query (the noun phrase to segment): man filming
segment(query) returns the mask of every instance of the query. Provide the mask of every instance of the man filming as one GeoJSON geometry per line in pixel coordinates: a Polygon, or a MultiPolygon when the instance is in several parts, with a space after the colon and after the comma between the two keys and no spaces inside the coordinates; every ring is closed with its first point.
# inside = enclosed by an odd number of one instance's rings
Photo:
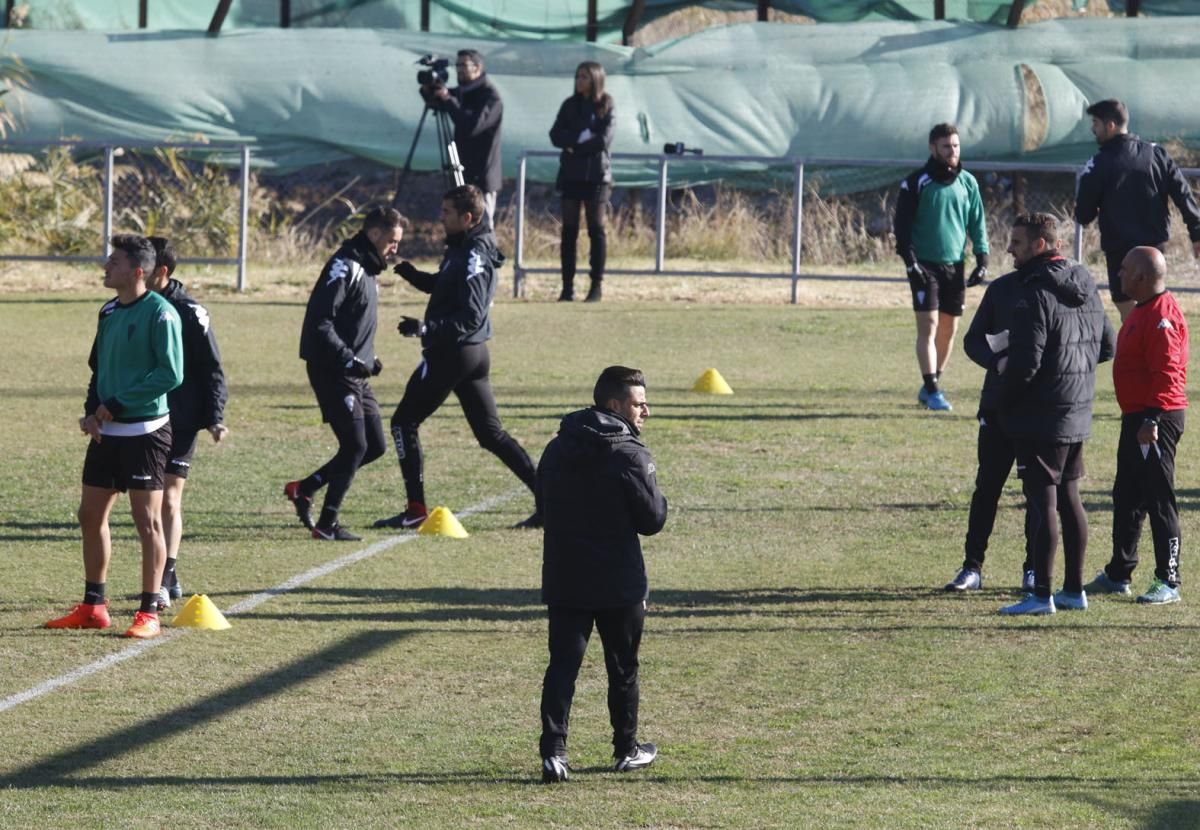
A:
{"type": "Polygon", "coordinates": [[[457,52],[456,69],[458,86],[450,90],[441,83],[421,84],[420,93],[428,107],[447,113],[454,124],[454,139],[464,171],[464,183],[477,186],[483,194],[488,222],[492,225],[497,195],[502,182],[500,141],[503,107],[500,95],[485,73],[483,56],[477,50],[465,49],[457,52]]]}

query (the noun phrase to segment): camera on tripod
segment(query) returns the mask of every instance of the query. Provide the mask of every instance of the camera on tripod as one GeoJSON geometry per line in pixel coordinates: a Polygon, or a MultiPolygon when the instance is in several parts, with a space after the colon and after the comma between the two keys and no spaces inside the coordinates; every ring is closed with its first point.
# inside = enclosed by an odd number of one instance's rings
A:
{"type": "Polygon", "coordinates": [[[419,85],[432,87],[445,85],[449,77],[448,67],[450,62],[448,58],[435,58],[430,53],[418,59],[417,64],[428,68],[418,71],[417,80],[419,85]]]}

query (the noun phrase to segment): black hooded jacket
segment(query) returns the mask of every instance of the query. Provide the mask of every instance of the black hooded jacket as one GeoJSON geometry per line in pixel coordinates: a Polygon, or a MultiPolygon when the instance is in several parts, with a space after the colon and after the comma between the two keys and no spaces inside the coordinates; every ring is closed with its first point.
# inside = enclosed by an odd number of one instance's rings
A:
{"type": "Polygon", "coordinates": [[[610,100],[607,113],[602,116],[597,113],[597,104],[587,97],[576,94],[565,100],[561,106],[549,134],[552,145],[562,150],[557,182],[560,191],[565,182],[594,185],[613,184],[610,153],[615,131],[615,114],[610,100]],[[593,134],[584,142],[577,141],[585,129],[593,134]]]}
{"type": "Polygon", "coordinates": [[[300,357],[306,361],[334,371],[344,371],[356,357],[370,368],[375,361],[374,338],[377,325],[378,291],[376,277],[387,265],[364,231],[359,233],[345,241],[324,267],[309,297],[300,339],[300,357]]]}
{"type": "Polygon", "coordinates": [[[1000,403],[1001,422],[1006,432],[1018,442],[1066,444],[1083,442],[1090,434],[1097,364],[1113,358],[1115,337],[1094,281],[1085,267],[1055,254],[1035,257],[1016,271],[1022,290],[1013,304],[1007,365],[1001,378],[1000,403]]]}
{"type": "Polygon", "coordinates": [[[422,348],[432,349],[484,343],[491,337],[490,307],[494,298],[497,278],[496,271],[506,258],[499,251],[493,231],[486,221],[481,221],[467,231],[447,237],[443,259],[436,275],[414,270],[400,275],[416,288],[431,295],[425,313],[425,332],[422,336],[422,348]]]}
{"type": "Polygon", "coordinates": [[[964,351],[971,360],[987,370],[980,395],[979,412],[995,412],[999,406],[1003,378],[996,369],[1000,359],[1008,355],[1007,348],[995,353],[987,340],[987,335],[998,335],[1011,329],[1014,306],[1024,290],[1019,272],[1011,272],[996,279],[988,285],[977,310],[964,337],[964,351]]]}
{"type": "Polygon", "coordinates": [[[441,99],[431,95],[425,99],[430,107],[448,113],[454,125],[454,139],[465,174],[465,183],[477,185],[484,193],[500,191],[502,183],[501,130],[503,105],[498,91],[484,72],[476,81],[449,90],[449,97],[441,99]]]}
{"type": "Polygon", "coordinates": [[[212,331],[210,318],[207,310],[188,295],[181,282],[172,278],[160,293],[178,311],[182,324],[184,374],[183,383],[167,394],[174,434],[197,431],[223,422],[223,410],[228,397],[226,382],[216,339],[212,331]]]}
{"type": "Polygon", "coordinates": [[[665,524],[669,505],[657,485],[653,458],[628,421],[611,411],[594,407],[569,414],[562,419],[558,435],[547,445],[538,466],[535,495],[545,523],[542,583],[542,600],[549,606],[591,609],[628,607],[648,598],[648,585],[639,535],[655,535],[665,524]]]}

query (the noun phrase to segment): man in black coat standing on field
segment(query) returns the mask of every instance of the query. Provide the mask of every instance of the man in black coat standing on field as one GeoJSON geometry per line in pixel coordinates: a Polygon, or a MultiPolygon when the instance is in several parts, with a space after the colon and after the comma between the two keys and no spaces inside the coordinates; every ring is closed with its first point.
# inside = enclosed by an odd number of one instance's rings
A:
{"type": "Polygon", "coordinates": [[[543,782],[565,782],[569,772],[566,750],[569,715],[577,676],[593,626],[599,631],[608,677],[608,706],[613,729],[614,769],[622,773],[651,765],[658,753],[654,744],[637,742],[639,692],[638,655],[645,616],[648,585],[639,535],[654,535],[664,527],[668,502],[657,486],[654,459],[638,435],[649,413],[642,371],[615,365],[603,370],[594,388],[594,406],[564,416],[557,436],[546,447],[537,470],[536,503],[545,520],[542,598],[548,607],[550,662],[544,678],[541,706],[542,733],[540,743],[543,782]]]}

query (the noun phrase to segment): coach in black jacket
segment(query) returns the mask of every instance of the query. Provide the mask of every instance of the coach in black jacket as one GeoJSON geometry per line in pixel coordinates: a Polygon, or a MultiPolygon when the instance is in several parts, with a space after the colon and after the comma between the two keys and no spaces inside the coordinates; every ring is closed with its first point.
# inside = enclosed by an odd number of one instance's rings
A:
{"type": "Polygon", "coordinates": [[[1016,444],[1017,464],[1027,502],[1027,528],[1034,541],[1035,596],[1001,610],[1003,614],[1052,614],[1057,608],[1086,609],[1082,583],[1087,536],[1087,518],[1078,492],[1078,480],[1083,474],[1083,443],[1090,435],[1096,366],[1114,356],[1114,336],[1095,283],[1085,267],[1057,255],[1057,218],[1046,214],[1019,215],[1014,224],[1010,245],[1022,291],[1013,307],[1008,353],[998,364],[1003,376],[1000,401],[1002,425],[1016,444]],[[1066,568],[1063,590],[1051,598],[1050,586],[1058,533],[1055,512],[1062,517],[1066,568]]]}
{"type": "Polygon", "coordinates": [[[1101,148],[1086,164],[1079,176],[1075,216],[1084,225],[1099,217],[1101,245],[1106,257],[1110,293],[1123,321],[1135,303],[1120,290],[1119,268],[1126,254],[1136,246],[1149,246],[1163,249],[1169,238],[1169,199],[1175,203],[1183,218],[1196,256],[1200,258],[1200,210],[1188,182],[1164,148],[1128,133],[1128,111],[1121,101],[1110,99],[1097,102],[1086,110],[1092,121],[1092,132],[1101,148]]]}
{"type": "Polygon", "coordinates": [[[668,503],[657,486],[654,461],[639,435],[649,411],[645,396],[645,378],[639,370],[615,366],[605,369],[595,385],[594,407],[571,413],[562,419],[559,433],[545,449],[537,473],[537,502],[545,521],[542,598],[548,607],[550,662],[545,674],[541,706],[543,777],[549,784],[567,778],[567,728],[575,682],[593,626],[598,630],[604,650],[609,686],[608,701],[617,771],[646,767],[657,754],[654,745],[636,742],[639,697],[638,654],[645,615],[648,586],[639,535],[653,535],[664,527],[668,503]]]}

